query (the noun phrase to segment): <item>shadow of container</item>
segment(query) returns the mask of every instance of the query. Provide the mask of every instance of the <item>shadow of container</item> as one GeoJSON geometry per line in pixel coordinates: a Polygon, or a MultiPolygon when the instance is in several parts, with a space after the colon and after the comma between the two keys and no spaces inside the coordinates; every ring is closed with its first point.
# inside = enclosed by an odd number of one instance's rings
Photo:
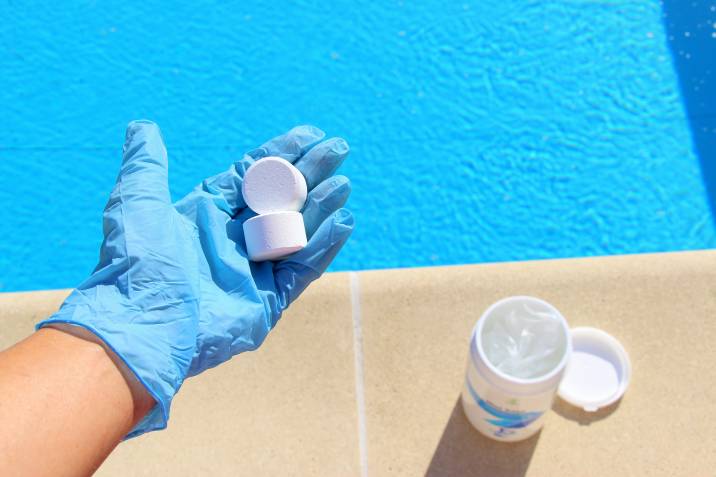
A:
{"type": "Polygon", "coordinates": [[[526,474],[541,431],[526,440],[514,443],[505,443],[496,441],[484,436],[471,426],[464,413],[460,399],[458,398],[425,474],[427,477],[460,476],[518,477],[526,474]]]}
{"type": "MultiPolygon", "coordinates": [[[[458,398],[426,472],[426,477],[469,476],[480,477],[484,476],[497,477],[521,477],[526,474],[542,430],[526,440],[512,443],[499,442],[486,437],[472,427],[464,413],[460,399],[458,398]]],[[[577,422],[581,425],[588,425],[608,417],[618,409],[621,400],[596,412],[586,412],[567,403],[557,397],[553,405],[553,410],[562,417],[577,422]]]]}
{"type": "Polygon", "coordinates": [[[716,4],[711,0],[684,1],[680,0],[663,0],[663,14],[668,44],[672,53],[673,63],[678,75],[681,92],[690,126],[694,147],[698,156],[712,214],[716,222],[716,4]]]}

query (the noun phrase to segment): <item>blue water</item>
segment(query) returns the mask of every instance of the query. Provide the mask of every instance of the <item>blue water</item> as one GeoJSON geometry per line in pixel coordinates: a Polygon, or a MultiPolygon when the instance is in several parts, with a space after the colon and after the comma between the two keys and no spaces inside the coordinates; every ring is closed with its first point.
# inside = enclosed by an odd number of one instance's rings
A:
{"type": "Polygon", "coordinates": [[[343,0],[331,2],[190,2],[146,2],[131,8],[124,2],[60,2],[52,6],[0,5],[0,254],[0,291],[73,287],[93,269],[101,239],[101,212],[118,170],[125,123],[139,117],[159,122],[169,149],[172,196],[179,198],[207,175],[223,170],[246,150],[298,123],[310,123],[349,140],[353,153],[342,170],[355,184],[350,206],[357,218],[355,234],[332,268],[336,270],[415,266],[692,249],[716,247],[716,233],[711,208],[716,196],[716,79],[716,1],[632,1],[516,0],[377,2],[343,0]]]}

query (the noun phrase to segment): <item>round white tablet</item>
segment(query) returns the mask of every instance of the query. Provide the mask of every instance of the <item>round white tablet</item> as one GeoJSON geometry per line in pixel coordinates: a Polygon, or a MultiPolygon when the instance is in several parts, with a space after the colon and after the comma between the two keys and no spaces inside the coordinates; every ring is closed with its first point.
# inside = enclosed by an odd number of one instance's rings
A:
{"type": "Polygon", "coordinates": [[[259,160],[249,167],[243,178],[242,193],[246,203],[256,214],[264,214],[282,211],[300,211],[305,202],[307,194],[307,187],[305,179],[299,170],[286,160],[278,157],[267,157],[259,160]]]}
{"type": "Polygon", "coordinates": [[[267,260],[278,260],[298,251],[306,246],[307,240],[302,213],[292,211],[287,211],[258,215],[247,220],[243,223],[243,227],[247,251],[250,260],[257,262],[267,260]]]}

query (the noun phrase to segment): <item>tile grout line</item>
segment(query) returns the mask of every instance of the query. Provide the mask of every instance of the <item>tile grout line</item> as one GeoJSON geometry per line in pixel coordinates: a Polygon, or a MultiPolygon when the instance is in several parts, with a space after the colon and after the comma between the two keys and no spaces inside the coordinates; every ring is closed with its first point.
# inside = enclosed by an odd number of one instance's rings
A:
{"type": "Polygon", "coordinates": [[[350,272],[350,285],[353,327],[354,347],[355,377],[355,386],[358,423],[359,452],[361,476],[368,477],[367,438],[364,383],[363,335],[362,330],[362,319],[360,301],[360,287],[358,274],[355,272],[350,272]]]}

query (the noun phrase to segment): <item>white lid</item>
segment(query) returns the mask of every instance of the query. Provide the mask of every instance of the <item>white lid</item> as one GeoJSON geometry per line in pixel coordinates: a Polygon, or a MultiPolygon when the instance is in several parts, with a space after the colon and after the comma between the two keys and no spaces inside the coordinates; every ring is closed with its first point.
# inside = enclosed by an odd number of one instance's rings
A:
{"type": "Polygon", "coordinates": [[[582,408],[586,411],[592,412],[616,402],[625,392],[631,376],[631,364],[627,353],[622,345],[612,336],[601,330],[589,327],[579,327],[571,330],[572,342],[573,347],[571,357],[558,390],[558,395],[569,403],[582,408]]]}

